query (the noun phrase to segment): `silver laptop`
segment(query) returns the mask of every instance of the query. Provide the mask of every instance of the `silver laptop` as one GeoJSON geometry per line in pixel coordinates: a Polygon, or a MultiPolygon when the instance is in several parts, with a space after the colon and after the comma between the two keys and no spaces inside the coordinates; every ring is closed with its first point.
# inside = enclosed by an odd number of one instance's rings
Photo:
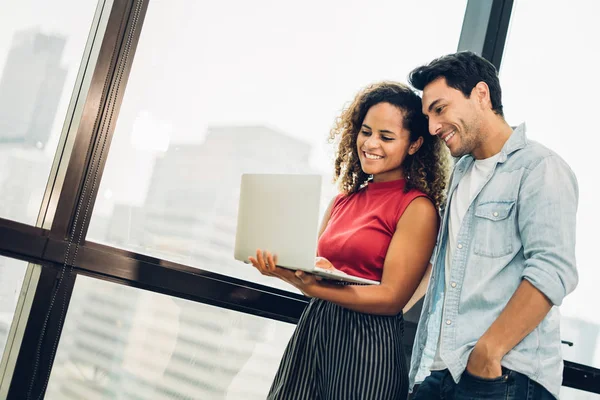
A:
{"type": "Polygon", "coordinates": [[[261,174],[243,174],[241,184],[234,259],[248,263],[248,256],[256,257],[256,249],[267,250],[278,256],[278,266],[293,270],[302,270],[328,279],[365,284],[379,284],[379,282],[346,274],[340,271],[332,271],[315,266],[315,261],[318,235],[321,186],[321,175],[261,174]]]}

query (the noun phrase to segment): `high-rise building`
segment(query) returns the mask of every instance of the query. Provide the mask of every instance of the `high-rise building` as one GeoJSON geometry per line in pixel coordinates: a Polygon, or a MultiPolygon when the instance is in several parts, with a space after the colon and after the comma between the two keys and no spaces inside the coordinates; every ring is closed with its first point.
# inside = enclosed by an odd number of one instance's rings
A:
{"type": "Polygon", "coordinates": [[[244,278],[252,280],[255,272],[251,270],[241,272],[239,263],[233,259],[240,182],[242,173],[313,173],[309,163],[311,145],[269,128],[244,126],[240,127],[214,127],[209,129],[205,142],[197,145],[172,145],[166,153],[156,161],[143,208],[116,204],[107,233],[108,243],[144,253],[160,254],[164,258],[239,277],[246,272],[244,278]]]}
{"type": "Polygon", "coordinates": [[[4,349],[12,322],[19,295],[26,271],[27,263],[19,260],[4,257],[0,257],[0,355],[4,349]]]}
{"type": "Polygon", "coordinates": [[[0,80],[0,143],[16,143],[39,148],[43,148],[48,141],[66,79],[67,69],[61,65],[61,58],[67,40],[59,36],[47,35],[35,30],[28,30],[15,33],[0,80]]]}
{"type": "Polygon", "coordinates": [[[0,193],[3,193],[3,200],[0,204],[0,217],[8,218],[25,223],[33,224],[39,214],[41,203],[48,179],[52,160],[45,155],[43,151],[33,148],[20,149],[10,148],[3,148],[0,144],[0,193]]]}
{"type": "MultiPolygon", "coordinates": [[[[294,326],[232,311],[100,282],[102,289],[89,288],[87,293],[76,289],[69,307],[71,318],[67,321],[48,393],[48,399],[88,398],[185,399],[263,399],[294,326]],[[83,375],[69,371],[87,371],[83,375]]],[[[205,142],[197,145],[173,145],[156,161],[143,207],[117,204],[107,226],[107,242],[120,247],[180,262],[227,275],[253,280],[259,275],[256,270],[233,259],[240,182],[242,173],[313,173],[309,165],[310,145],[269,128],[256,127],[221,127],[209,129],[205,142]]]]}

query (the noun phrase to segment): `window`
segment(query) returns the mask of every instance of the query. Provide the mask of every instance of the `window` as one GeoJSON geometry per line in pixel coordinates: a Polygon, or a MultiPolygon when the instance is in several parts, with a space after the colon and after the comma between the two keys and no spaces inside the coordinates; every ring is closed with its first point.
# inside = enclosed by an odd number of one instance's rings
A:
{"type": "Polygon", "coordinates": [[[50,399],[181,399],[265,399],[286,345],[296,325],[271,320],[81,276],[79,276],[73,293],[45,398],[50,399]]]}
{"type": "Polygon", "coordinates": [[[98,0],[60,0],[51,2],[36,0],[24,0],[0,5],[0,218],[5,218],[28,224],[35,225],[71,96],[98,0]]]}
{"type": "Polygon", "coordinates": [[[0,359],[5,350],[16,307],[21,293],[21,289],[27,268],[27,263],[10,258],[0,257],[0,348],[0,359]]]}
{"type": "Polygon", "coordinates": [[[233,259],[240,178],[242,173],[318,173],[324,176],[322,211],[337,191],[330,183],[333,170],[333,149],[327,142],[328,133],[340,111],[359,89],[372,82],[385,79],[404,81],[412,68],[442,54],[456,51],[467,0],[413,2],[383,1],[369,2],[357,1],[281,3],[269,0],[221,2],[156,1],[150,3],[111,147],[87,239],[187,264],[238,278],[289,288],[275,279],[265,279],[252,268],[233,259]],[[429,26],[440,29],[424,29],[422,17],[427,13],[429,26]]]}

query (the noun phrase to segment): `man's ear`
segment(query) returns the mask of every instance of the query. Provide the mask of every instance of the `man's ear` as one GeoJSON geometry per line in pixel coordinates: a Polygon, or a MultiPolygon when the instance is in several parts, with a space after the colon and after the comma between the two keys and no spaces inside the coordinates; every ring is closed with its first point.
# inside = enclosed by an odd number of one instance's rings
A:
{"type": "Polygon", "coordinates": [[[491,97],[490,96],[489,86],[485,82],[481,81],[472,89],[471,96],[475,96],[479,104],[486,106],[492,109],[491,97]]]}
{"type": "Polygon", "coordinates": [[[417,140],[410,144],[408,151],[409,156],[410,155],[413,155],[419,150],[423,143],[423,137],[419,137],[417,140]]]}

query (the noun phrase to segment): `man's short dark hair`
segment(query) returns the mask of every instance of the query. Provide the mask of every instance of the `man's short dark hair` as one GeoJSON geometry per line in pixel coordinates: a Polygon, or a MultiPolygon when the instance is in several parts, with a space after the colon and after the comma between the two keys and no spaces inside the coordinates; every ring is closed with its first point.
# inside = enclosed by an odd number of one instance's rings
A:
{"type": "Polygon", "coordinates": [[[409,81],[412,86],[419,90],[423,90],[428,84],[441,77],[445,78],[446,82],[448,86],[461,91],[465,97],[469,98],[473,88],[482,81],[488,84],[492,106],[492,110],[497,114],[503,117],[503,108],[501,98],[501,89],[496,68],[488,61],[472,52],[465,51],[447,55],[436,59],[426,65],[415,68],[409,75],[409,81]]]}

